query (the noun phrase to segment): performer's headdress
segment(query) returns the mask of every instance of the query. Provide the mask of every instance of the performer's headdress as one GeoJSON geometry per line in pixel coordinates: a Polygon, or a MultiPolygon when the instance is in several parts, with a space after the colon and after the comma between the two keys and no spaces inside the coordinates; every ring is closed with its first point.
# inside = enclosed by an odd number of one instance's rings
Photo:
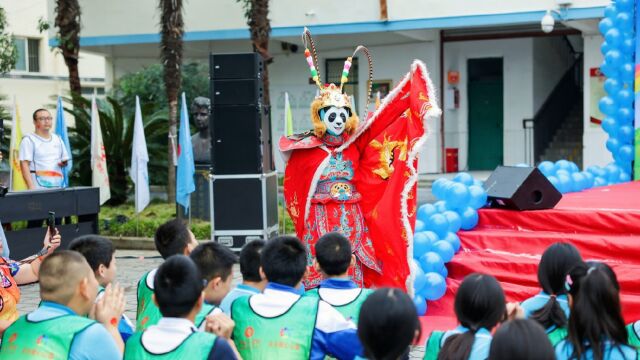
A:
{"type": "Polygon", "coordinates": [[[368,62],[369,70],[367,99],[364,111],[366,114],[371,94],[373,73],[372,72],[372,59],[369,50],[362,45],[358,46],[352,55],[346,59],[344,64],[339,87],[335,84],[321,84],[318,66],[317,54],[314,41],[309,30],[305,28],[302,36],[305,47],[305,56],[310,69],[311,75],[313,80],[319,88],[319,93],[311,104],[311,118],[313,123],[315,135],[320,138],[323,137],[326,131],[326,127],[320,116],[320,110],[330,107],[338,107],[347,109],[350,117],[346,120],[345,133],[351,134],[356,130],[359,120],[354,108],[352,106],[349,96],[343,92],[343,85],[348,82],[348,77],[353,58],[361,51],[366,55],[368,62]]]}

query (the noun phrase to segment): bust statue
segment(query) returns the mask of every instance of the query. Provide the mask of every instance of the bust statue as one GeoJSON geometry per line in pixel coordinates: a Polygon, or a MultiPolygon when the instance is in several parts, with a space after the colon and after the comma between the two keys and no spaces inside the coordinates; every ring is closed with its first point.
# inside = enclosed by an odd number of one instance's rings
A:
{"type": "Polygon", "coordinates": [[[194,152],[194,159],[195,163],[200,163],[211,164],[211,139],[209,129],[210,99],[205,97],[196,97],[193,101],[190,108],[192,116],[195,125],[198,130],[198,133],[194,134],[191,139],[194,152]]]}

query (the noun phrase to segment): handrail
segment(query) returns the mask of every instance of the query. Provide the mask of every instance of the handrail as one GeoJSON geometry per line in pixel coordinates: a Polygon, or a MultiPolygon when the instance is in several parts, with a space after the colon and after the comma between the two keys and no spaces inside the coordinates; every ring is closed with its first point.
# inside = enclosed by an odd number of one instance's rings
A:
{"type": "Polygon", "coordinates": [[[569,114],[575,103],[580,100],[581,93],[580,88],[580,82],[582,74],[581,68],[582,62],[582,55],[580,55],[566,72],[545,101],[534,117],[534,157],[537,162],[542,154],[552,141],[555,134],[569,114]]]}

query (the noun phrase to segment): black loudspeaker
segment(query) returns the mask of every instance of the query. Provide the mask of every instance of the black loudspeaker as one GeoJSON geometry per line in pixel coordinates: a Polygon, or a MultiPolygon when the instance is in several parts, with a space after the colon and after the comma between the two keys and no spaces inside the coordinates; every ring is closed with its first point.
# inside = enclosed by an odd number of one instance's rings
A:
{"type": "Polygon", "coordinates": [[[240,104],[245,105],[258,105],[262,103],[263,91],[263,79],[255,78],[253,79],[212,80],[210,89],[211,101],[212,106],[236,105],[240,104]]]}
{"type": "Polygon", "coordinates": [[[273,171],[273,164],[270,121],[268,109],[263,106],[247,105],[237,105],[235,106],[212,106],[212,113],[213,124],[210,128],[212,132],[212,165],[214,174],[255,174],[273,171]]]}
{"type": "Polygon", "coordinates": [[[544,175],[536,167],[520,167],[498,166],[485,182],[484,186],[493,207],[521,210],[531,210],[552,209],[561,199],[562,195],[544,175]]]}
{"type": "Polygon", "coordinates": [[[239,54],[212,54],[210,57],[210,76],[211,80],[230,79],[242,79],[261,78],[264,64],[261,56],[255,53],[241,53],[239,54]]]}

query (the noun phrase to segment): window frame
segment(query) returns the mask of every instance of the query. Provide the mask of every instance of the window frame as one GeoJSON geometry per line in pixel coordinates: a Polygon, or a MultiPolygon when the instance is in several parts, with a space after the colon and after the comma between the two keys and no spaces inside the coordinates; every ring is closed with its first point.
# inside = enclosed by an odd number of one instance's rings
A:
{"type": "Polygon", "coordinates": [[[15,46],[18,47],[18,45],[15,41],[19,39],[24,41],[24,70],[15,68],[15,66],[10,72],[21,74],[37,73],[41,73],[41,59],[40,44],[41,38],[32,37],[24,36],[14,36],[13,37],[15,46]],[[32,70],[30,65],[30,56],[29,47],[30,41],[37,41],[37,70],[32,70]]]}

